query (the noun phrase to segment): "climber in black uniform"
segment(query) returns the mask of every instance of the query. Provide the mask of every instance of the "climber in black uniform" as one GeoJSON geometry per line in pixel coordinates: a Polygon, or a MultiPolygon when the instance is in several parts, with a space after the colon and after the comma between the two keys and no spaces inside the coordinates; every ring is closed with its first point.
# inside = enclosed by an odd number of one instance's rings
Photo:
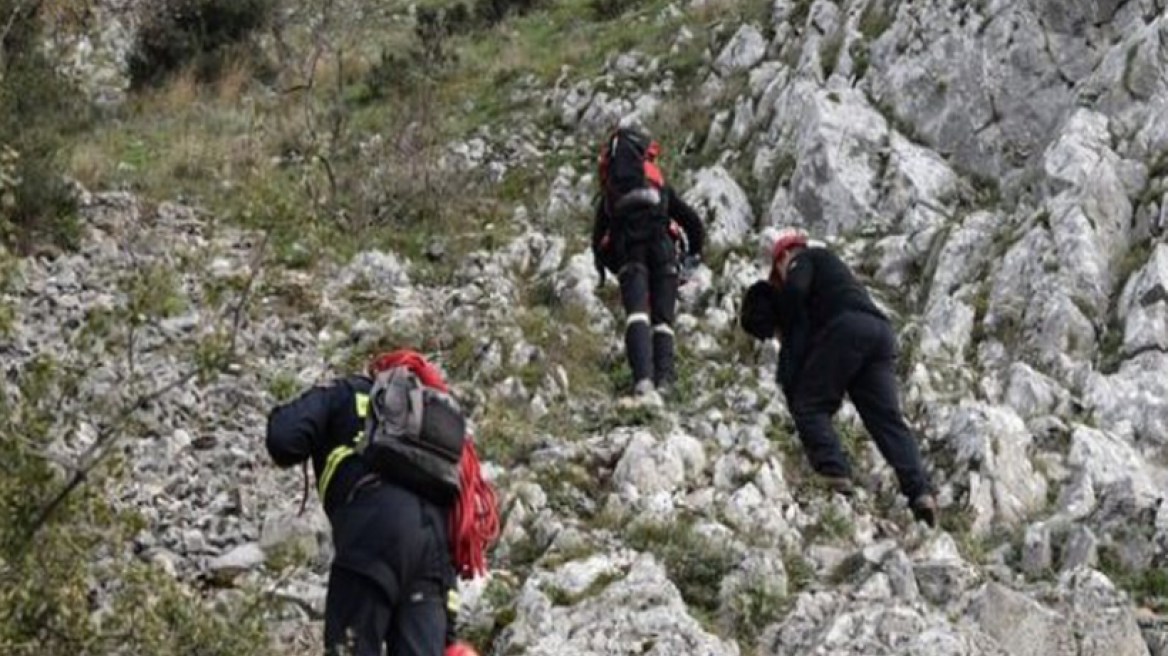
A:
{"type": "Polygon", "coordinates": [[[293,401],[274,409],[268,420],[266,445],[277,466],[290,467],[311,459],[323,505],[332,527],[335,549],[326,602],[325,645],[327,655],[381,656],[383,644],[393,656],[440,656],[454,635],[448,615],[448,597],[455,580],[447,523],[450,499],[429,499],[374,472],[354,449],[356,437],[365,429],[372,380],[367,376],[351,376],[311,389],[293,401]]]}
{"type": "Polygon", "coordinates": [[[603,283],[605,269],[618,273],[626,319],[625,343],[636,395],[648,395],[656,389],[666,390],[676,381],[674,325],[680,270],[695,267],[701,256],[704,244],[704,230],[699,217],[666,183],[656,161],[660,148],[657,142],[634,130],[618,129],[610,136],[601,150],[600,169],[601,196],[597,202],[592,238],[592,247],[603,283]]]}
{"type": "Polygon", "coordinates": [[[937,505],[914,438],[903,417],[899,403],[895,373],[896,343],[891,324],[841,259],[826,248],[808,248],[806,235],[794,231],[783,234],[775,243],[771,278],[751,286],[742,305],[741,326],[758,340],[779,336],[782,344],[778,376],[801,441],[814,470],[833,488],[848,494],[851,490],[851,471],[831,422],[847,393],[879,449],[893,470],[916,518],[935,526],[937,505]]]}

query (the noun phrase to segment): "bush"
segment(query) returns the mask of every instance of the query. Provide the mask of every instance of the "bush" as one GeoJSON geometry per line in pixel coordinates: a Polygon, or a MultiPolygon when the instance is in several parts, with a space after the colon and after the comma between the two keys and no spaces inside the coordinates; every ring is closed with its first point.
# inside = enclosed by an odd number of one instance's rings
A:
{"type": "Polygon", "coordinates": [[[64,471],[47,456],[66,424],[58,399],[77,397],[86,369],[41,357],[28,362],[16,374],[15,385],[0,396],[0,524],[5,528],[0,533],[0,653],[15,656],[49,654],[160,654],[200,656],[266,656],[274,653],[265,631],[274,607],[264,595],[246,591],[231,602],[212,606],[154,566],[130,554],[134,536],[145,528],[142,518],[110,507],[116,467],[99,467],[42,523],[42,511],[65,483],[64,471]]]}
{"type": "Polygon", "coordinates": [[[60,174],[65,153],[65,138],[80,127],[84,120],[84,105],[75,89],[60,75],[40,46],[42,39],[40,18],[34,11],[19,9],[24,5],[18,0],[0,0],[0,16],[11,17],[11,26],[0,48],[3,62],[0,72],[0,239],[23,250],[43,241],[66,246],[74,245],[77,236],[76,201],[70,187],[60,174]]]}
{"type": "Polygon", "coordinates": [[[539,6],[541,0],[479,0],[475,7],[478,19],[488,26],[494,25],[503,21],[512,14],[523,15],[533,10],[539,6]]]}
{"type": "Polygon", "coordinates": [[[269,25],[275,13],[278,0],[160,0],[146,8],[134,47],[129,58],[129,70],[132,86],[138,88],[156,85],[178,72],[190,69],[201,82],[216,79],[231,58],[242,56],[251,46],[254,35],[269,25]]]}

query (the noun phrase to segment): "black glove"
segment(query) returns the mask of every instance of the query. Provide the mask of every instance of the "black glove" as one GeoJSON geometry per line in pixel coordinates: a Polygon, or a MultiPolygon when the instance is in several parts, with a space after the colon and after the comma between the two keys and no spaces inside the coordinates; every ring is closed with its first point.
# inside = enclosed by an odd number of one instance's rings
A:
{"type": "Polygon", "coordinates": [[[777,326],[777,306],[775,302],[775,291],[768,281],[758,281],[749,288],[743,299],[740,317],[740,325],[749,334],[759,340],[766,340],[774,337],[777,326]]]}
{"type": "Polygon", "coordinates": [[[694,254],[686,254],[681,261],[681,278],[687,278],[692,277],[693,274],[700,265],[701,263],[701,259],[700,255],[694,254]]]}
{"type": "Polygon", "coordinates": [[[594,252],[594,265],[597,271],[599,279],[599,287],[603,287],[606,282],[606,268],[604,265],[598,252],[594,252]]]}

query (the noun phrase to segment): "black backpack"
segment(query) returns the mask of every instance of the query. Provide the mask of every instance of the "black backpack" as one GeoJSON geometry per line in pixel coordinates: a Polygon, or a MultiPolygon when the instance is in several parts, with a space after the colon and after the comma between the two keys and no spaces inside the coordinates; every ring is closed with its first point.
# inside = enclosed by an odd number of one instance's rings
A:
{"type": "Polygon", "coordinates": [[[425,386],[411,370],[404,366],[391,368],[377,374],[369,396],[369,403],[364,433],[357,450],[373,469],[383,474],[390,480],[439,504],[445,504],[454,500],[460,492],[460,461],[466,436],[466,422],[456,401],[449,395],[425,386]]]}
{"type": "Polygon", "coordinates": [[[656,161],[660,151],[660,143],[633,129],[619,128],[612,133],[602,145],[599,160],[599,179],[603,200],[611,217],[646,210],[659,210],[658,214],[662,216],[666,214],[663,191],[665,184],[664,176],[656,161]]]}

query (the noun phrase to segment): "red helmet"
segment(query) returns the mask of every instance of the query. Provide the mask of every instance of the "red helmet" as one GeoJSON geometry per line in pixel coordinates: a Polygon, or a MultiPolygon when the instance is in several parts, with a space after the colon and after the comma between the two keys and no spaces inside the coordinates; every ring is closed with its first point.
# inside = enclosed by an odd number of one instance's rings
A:
{"type": "Polygon", "coordinates": [[[451,644],[446,648],[444,656],[479,656],[476,650],[466,642],[458,641],[451,644]]]}
{"type": "Polygon", "coordinates": [[[789,250],[797,247],[802,248],[807,246],[808,238],[806,234],[800,230],[791,228],[782,231],[776,239],[773,246],[772,253],[772,261],[776,262],[789,250]]]}

